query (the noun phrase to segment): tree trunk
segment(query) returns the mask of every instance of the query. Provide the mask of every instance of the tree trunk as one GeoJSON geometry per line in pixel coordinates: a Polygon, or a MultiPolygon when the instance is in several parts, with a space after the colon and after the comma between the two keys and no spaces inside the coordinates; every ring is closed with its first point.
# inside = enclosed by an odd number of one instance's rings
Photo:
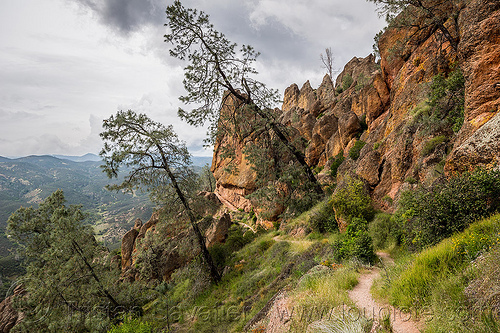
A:
{"type": "Polygon", "coordinates": [[[205,244],[205,240],[196,222],[196,219],[184,195],[179,186],[175,177],[171,171],[165,158],[162,151],[162,157],[164,165],[164,168],[168,175],[177,194],[188,214],[192,228],[194,232],[201,250],[203,257],[205,261],[209,267],[211,277],[214,282],[217,283],[222,279],[220,275],[205,244]]]}

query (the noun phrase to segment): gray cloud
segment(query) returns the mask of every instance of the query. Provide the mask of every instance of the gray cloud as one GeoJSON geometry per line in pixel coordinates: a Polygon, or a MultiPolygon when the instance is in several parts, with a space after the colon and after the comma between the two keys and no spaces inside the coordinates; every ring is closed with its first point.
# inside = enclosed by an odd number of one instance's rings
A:
{"type": "Polygon", "coordinates": [[[73,0],[85,8],[92,10],[98,17],[100,22],[115,29],[122,34],[128,35],[130,33],[141,29],[144,25],[155,24],[162,24],[166,6],[163,1],[157,0],[73,0]]]}
{"type": "MultiPolygon", "coordinates": [[[[165,8],[173,0],[58,0],[42,4],[36,0],[19,0],[19,3],[0,2],[0,19],[2,47],[0,51],[0,131],[0,153],[12,155],[48,153],[83,154],[90,151],[97,152],[102,144],[98,135],[101,119],[107,118],[117,109],[133,109],[165,124],[173,124],[177,132],[193,152],[200,152],[205,129],[194,129],[178,119],[179,96],[185,94],[182,83],[184,63],[170,57],[163,36],[166,32],[165,8]]],[[[209,14],[216,29],[225,34],[233,42],[252,45],[262,53],[256,66],[260,73],[258,79],[281,92],[292,83],[302,84],[309,79],[313,87],[319,85],[325,72],[321,67],[320,54],[328,47],[332,47],[336,59],[335,66],[340,68],[354,56],[364,57],[370,53],[373,37],[384,24],[377,16],[374,5],[361,0],[182,0],[186,7],[195,8],[209,14]]]]}

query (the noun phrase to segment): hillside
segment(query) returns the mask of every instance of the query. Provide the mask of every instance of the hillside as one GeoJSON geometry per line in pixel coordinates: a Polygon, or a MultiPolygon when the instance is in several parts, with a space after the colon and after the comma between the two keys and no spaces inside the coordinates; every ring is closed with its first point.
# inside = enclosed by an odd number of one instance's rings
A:
{"type": "MultiPolygon", "coordinates": [[[[101,161],[76,162],[66,159],[62,159],[51,156],[30,156],[14,159],[0,158],[0,229],[4,230],[8,216],[22,206],[35,206],[57,189],[63,189],[69,204],[81,204],[90,214],[89,223],[95,225],[97,234],[110,245],[119,241],[125,232],[133,223],[136,218],[147,220],[151,214],[153,206],[146,193],[138,193],[134,196],[126,194],[110,192],[103,187],[111,182],[100,168],[101,161]]],[[[7,246],[3,237],[0,253],[6,255],[7,246]]]]}
{"type": "MultiPolygon", "coordinates": [[[[250,103],[250,89],[243,76],[248,95],[235,90],[225,93],[216,117],[220,132],[216,132],[211,170],[217,183],[214,192],[200,191],[200,184],[188,183],[182,190],[171,177],[172,188],[159,187],[170,201],[150,215],[142,195],[135,197],[102,192],[105,177],[96,174],[97,162],[75,162],[41,155],[13,160],[0,158],[0,184],[6,205],[37,203],[53,188],[66,185],[68,201],[88,204],[95,233],[104,240],[122,234],[121,248],[111,252],[92,241],[93,235],[83,233],[58,215],[56,228],[47,213],[50,227],[39,233],[48,244],[33,242],[27,276],[53,280],[54,287],[28,280],[27,289],[11,296],[26,299],[28,320],[18,323],[19,330],[72,330],[76,332],[308,332],[404,333],[411,332],[500,332],[499,262],[500,248],[500,8],[499,0],[433,1],[428,9],[408,6],[376,38],[378,54],[350,60],[334,81],[328,74],[315,90],[308,81],[301,87],[292,83],[284,93],[282,108],[265,109],[250,103]],[[66,240],[59,230],[69,224],[73,238],[66,240]],[[84,238],[88,259],[75,240],[84,238]],[[64,275],[82,274],[75,284],[64,275]],[[52,266],[51,277],[42,268],[48,261],[52,266]],[[67,258],[59,249],[70,244],[67,258]],[[50,302],[50,311],[39,311],[50,302]],[[68,305],[77,313],[68,315],[68,305]],[[191,193],[187,201],[181,191],[191,193]]],[[[195,42],[190,39],[176,49],[182,57],[202,61],[204,57],[188,52],[195,42]]],[[[183,7],[177,0],[167,11],[175,23],[183,7]]],[[[186,80],[200,78],[191,72],[204,66],[187,66],[186,80]]],[[[194,10],[181,17],[188,22],[197,16],[194,10]]],[[[210,24],[202,14],[196,24],[210,24]]],[[[209,35],[218,40],[225,39],[215,32],[209,35]]],[[[39,229],[22,225],[36,234],[39,229]]],[[[211,79],[200,75],[202,84],[211,79]]],[[[203,108],[194,115],[209,111],[203,108]]]]}

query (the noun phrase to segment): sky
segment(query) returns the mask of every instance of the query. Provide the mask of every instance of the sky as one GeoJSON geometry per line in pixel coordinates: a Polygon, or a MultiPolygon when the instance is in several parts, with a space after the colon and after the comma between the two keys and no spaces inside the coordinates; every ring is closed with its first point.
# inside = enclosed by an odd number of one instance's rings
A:
{"type": "MultiPolygon", "coordinates": [[[[189,126],[177,117],[178,107],[186,107],[177,99],[185,93],[182,83],[184,63],[169,56],[169,44],[164,42],[165,28],[165,9],[174,0],[0,0],[0,156],[19,156],[49,154],[80,155],[99,152],[102,146],[100,136],[102,121],[118,111],[132,109],[166,125],[171,124],[194,156],[210,156],[213,152],[202,147],[207,130],[189,126]]],[[[326,71],[322,66],[320,55],[330,47],[335,58],[334,67],[340,70],[354,56],[365,57],[372,52],[373,38],[384,26],[385,22],[377,16],[375,4],[361,0],[183,0],[184,7],[200,9],[208,14],[216,29],[225,34],[228,39],[240,45],[251,45],[261,53],[256,65],[259,72],[258,79],[271,88],[279,89],[281,96],[287,87],[294,83],[301,87],[308,79],[314,89],[318,87],[326,71]]]]}

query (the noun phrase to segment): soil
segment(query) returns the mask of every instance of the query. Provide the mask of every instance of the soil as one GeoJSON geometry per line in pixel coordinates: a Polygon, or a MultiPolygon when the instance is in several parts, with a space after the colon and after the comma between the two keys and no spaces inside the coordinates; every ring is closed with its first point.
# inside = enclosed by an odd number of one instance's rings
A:
{"type": "MultiPolygon", "coordinates": [[[[404,311],[387,304],[383,304],[375,301],[371,295],[370,290],[374,280],[380,276],[380,270],[377,268],[373,268],[360,275],[357,285],[349,292],[349,296],[354,302],[359,310],[369,319],[374,319],[374,321],[379,323],[379,322],[390,314],[390,320],[392,327],[394,333],[420,333],[423,329],[423,322],[414,320],[415,318],[413,311],[404,311]]],[[[381,258],[385,264],[393,264],[393,260],[385,253],[377,253],[381,258]]]]}

